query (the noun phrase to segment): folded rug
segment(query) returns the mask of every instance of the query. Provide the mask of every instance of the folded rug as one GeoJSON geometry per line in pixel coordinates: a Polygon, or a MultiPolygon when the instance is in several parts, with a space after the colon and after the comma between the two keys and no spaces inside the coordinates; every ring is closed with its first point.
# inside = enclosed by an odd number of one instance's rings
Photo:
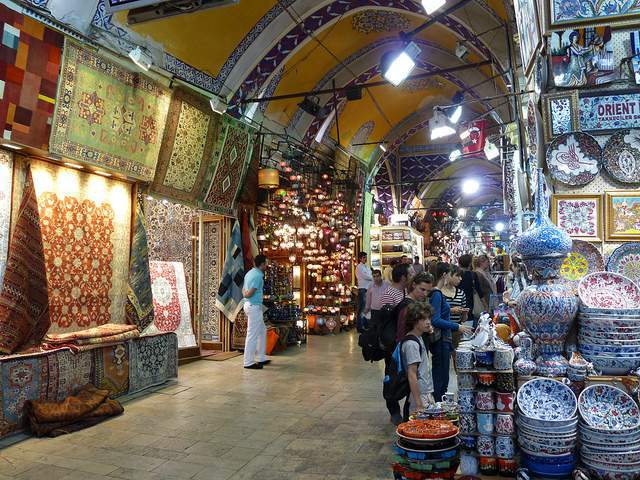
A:
{"type": "Polygon", "coordinates": [[[81,344],[79,340],[95,339],[114,336],[133,331],[137,331],[137,325],[110,324],[107,324],[84,330],[74,332],[58,334],[46,334],[43,341],[49,343],[76,343],[81,344]]]}
{"type": "Polygon", "coordinates": [[[110,399],[108,390],[101,390],[88,383],[76,394],[68,397],[61,402],[56,402],[29,400],[25,402],[25,409],[33,434],[39,437],[44,436],[49,436],[53,437],[82,429],[96,424],[110,417],[123,413],[124,409],[118,401],[110,399]]]}

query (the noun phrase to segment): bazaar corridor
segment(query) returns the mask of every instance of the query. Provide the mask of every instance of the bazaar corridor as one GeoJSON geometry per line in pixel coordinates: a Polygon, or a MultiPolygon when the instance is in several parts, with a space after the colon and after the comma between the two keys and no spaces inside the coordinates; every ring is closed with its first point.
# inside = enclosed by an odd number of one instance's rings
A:
{"type": "Polygon", "coordinates": [[[124,403],[125,414],[86,430],[50,439],[30,438],[0,450],[0,479],[42,480],[105,479],[155,480],[188,479],[208,480],[243,479],[371,479],[392,477],[389,461],[393,428],[380,393],[381,364],[364,363],[354,332],[331,336],[310,336],[307,347],[292,348],[272,358],[272,364],[260,371],[242,369],[242,356],[222,362],[199,361],[180,367],[178,382],[156,389],[154,393],[124,403]]]}

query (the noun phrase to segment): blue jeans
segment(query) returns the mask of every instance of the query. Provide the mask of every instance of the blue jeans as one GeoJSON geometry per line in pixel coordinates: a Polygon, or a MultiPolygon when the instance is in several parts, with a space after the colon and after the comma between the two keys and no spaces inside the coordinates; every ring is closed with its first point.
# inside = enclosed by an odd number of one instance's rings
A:
{"type": "Polygon", "coordinates": [[[432,375],[434,387],[434,398],[436,402],[440,402],[442,400],[442,396],[447,392],[449,380],[451,353],[453,351],[452,344],[448,341],[442,339],[429,345],[429,348],[432,355],[432,375]]]}
{"type": "Polygon", "coordinates": [[[356,322],[357,330],[360,332],[367,328],[367,320],[364,318],[363,313],[365,307],[366,301],[366,297],[367,289],[358,289],[358,299],[357,320],[357,324],[356,322]]]}

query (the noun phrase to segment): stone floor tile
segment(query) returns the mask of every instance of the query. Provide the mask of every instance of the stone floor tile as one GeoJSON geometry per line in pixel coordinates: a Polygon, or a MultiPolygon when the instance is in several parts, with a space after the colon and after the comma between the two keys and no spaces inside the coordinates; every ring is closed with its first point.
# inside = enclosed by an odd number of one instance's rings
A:
{"type": "Polygon", "coordinates": [[[21,474],[14,476],[18,480],[41,480],[46,478],[48,480],[61,480],[66,476],[74,472],[71,469],[38,463],[32,463],[30,468],[21,474]]]}
{"type": "Polygon", "coordinates": [[[191,478],[200,472],[206,469],[207,467],[202,465],[191,463],[169,460],[152,471],[155,473],[186,479],[191,478]]]}

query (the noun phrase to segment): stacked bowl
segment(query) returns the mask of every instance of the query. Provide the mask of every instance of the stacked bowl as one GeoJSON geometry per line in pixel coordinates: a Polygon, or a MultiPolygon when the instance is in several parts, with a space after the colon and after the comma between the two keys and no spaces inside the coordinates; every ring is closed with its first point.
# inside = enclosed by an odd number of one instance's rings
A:
{"type": "Polygon", "coordinates": [[[579,349],[586,360],[592,363],[597,370],[608,375],[626,374],[631,370],[640,367],[640,288],[629,279],[621,275],[609,272],[596,272],[583,278],[578,287],[578,293],[581,299],[578,316],[579,328],[578,339],[579,349]]]}
{"type": "Polygon", "coordinates": [[[521,448],[523,464],[536,476],[548,478],[565,477],[571,474],[576,464],[577,427],[578,421],[576,414],[577,408],[577,400],[571,389],[563,383],[552,379],[538,378],[527,382],[518,390],[517,397],[519,415],[517,419],[518,431],[518,442],[521,448]]]}
{"type": "Polygon", "coordinates": [[[640,477],[640,411],[633,398],[618,388],[608,385],[594,385],[585,389],[580,395],[578,405],[581,421],[579,425],[582,463],[596,476],[603,480],[633,480],[640,477]]]}

